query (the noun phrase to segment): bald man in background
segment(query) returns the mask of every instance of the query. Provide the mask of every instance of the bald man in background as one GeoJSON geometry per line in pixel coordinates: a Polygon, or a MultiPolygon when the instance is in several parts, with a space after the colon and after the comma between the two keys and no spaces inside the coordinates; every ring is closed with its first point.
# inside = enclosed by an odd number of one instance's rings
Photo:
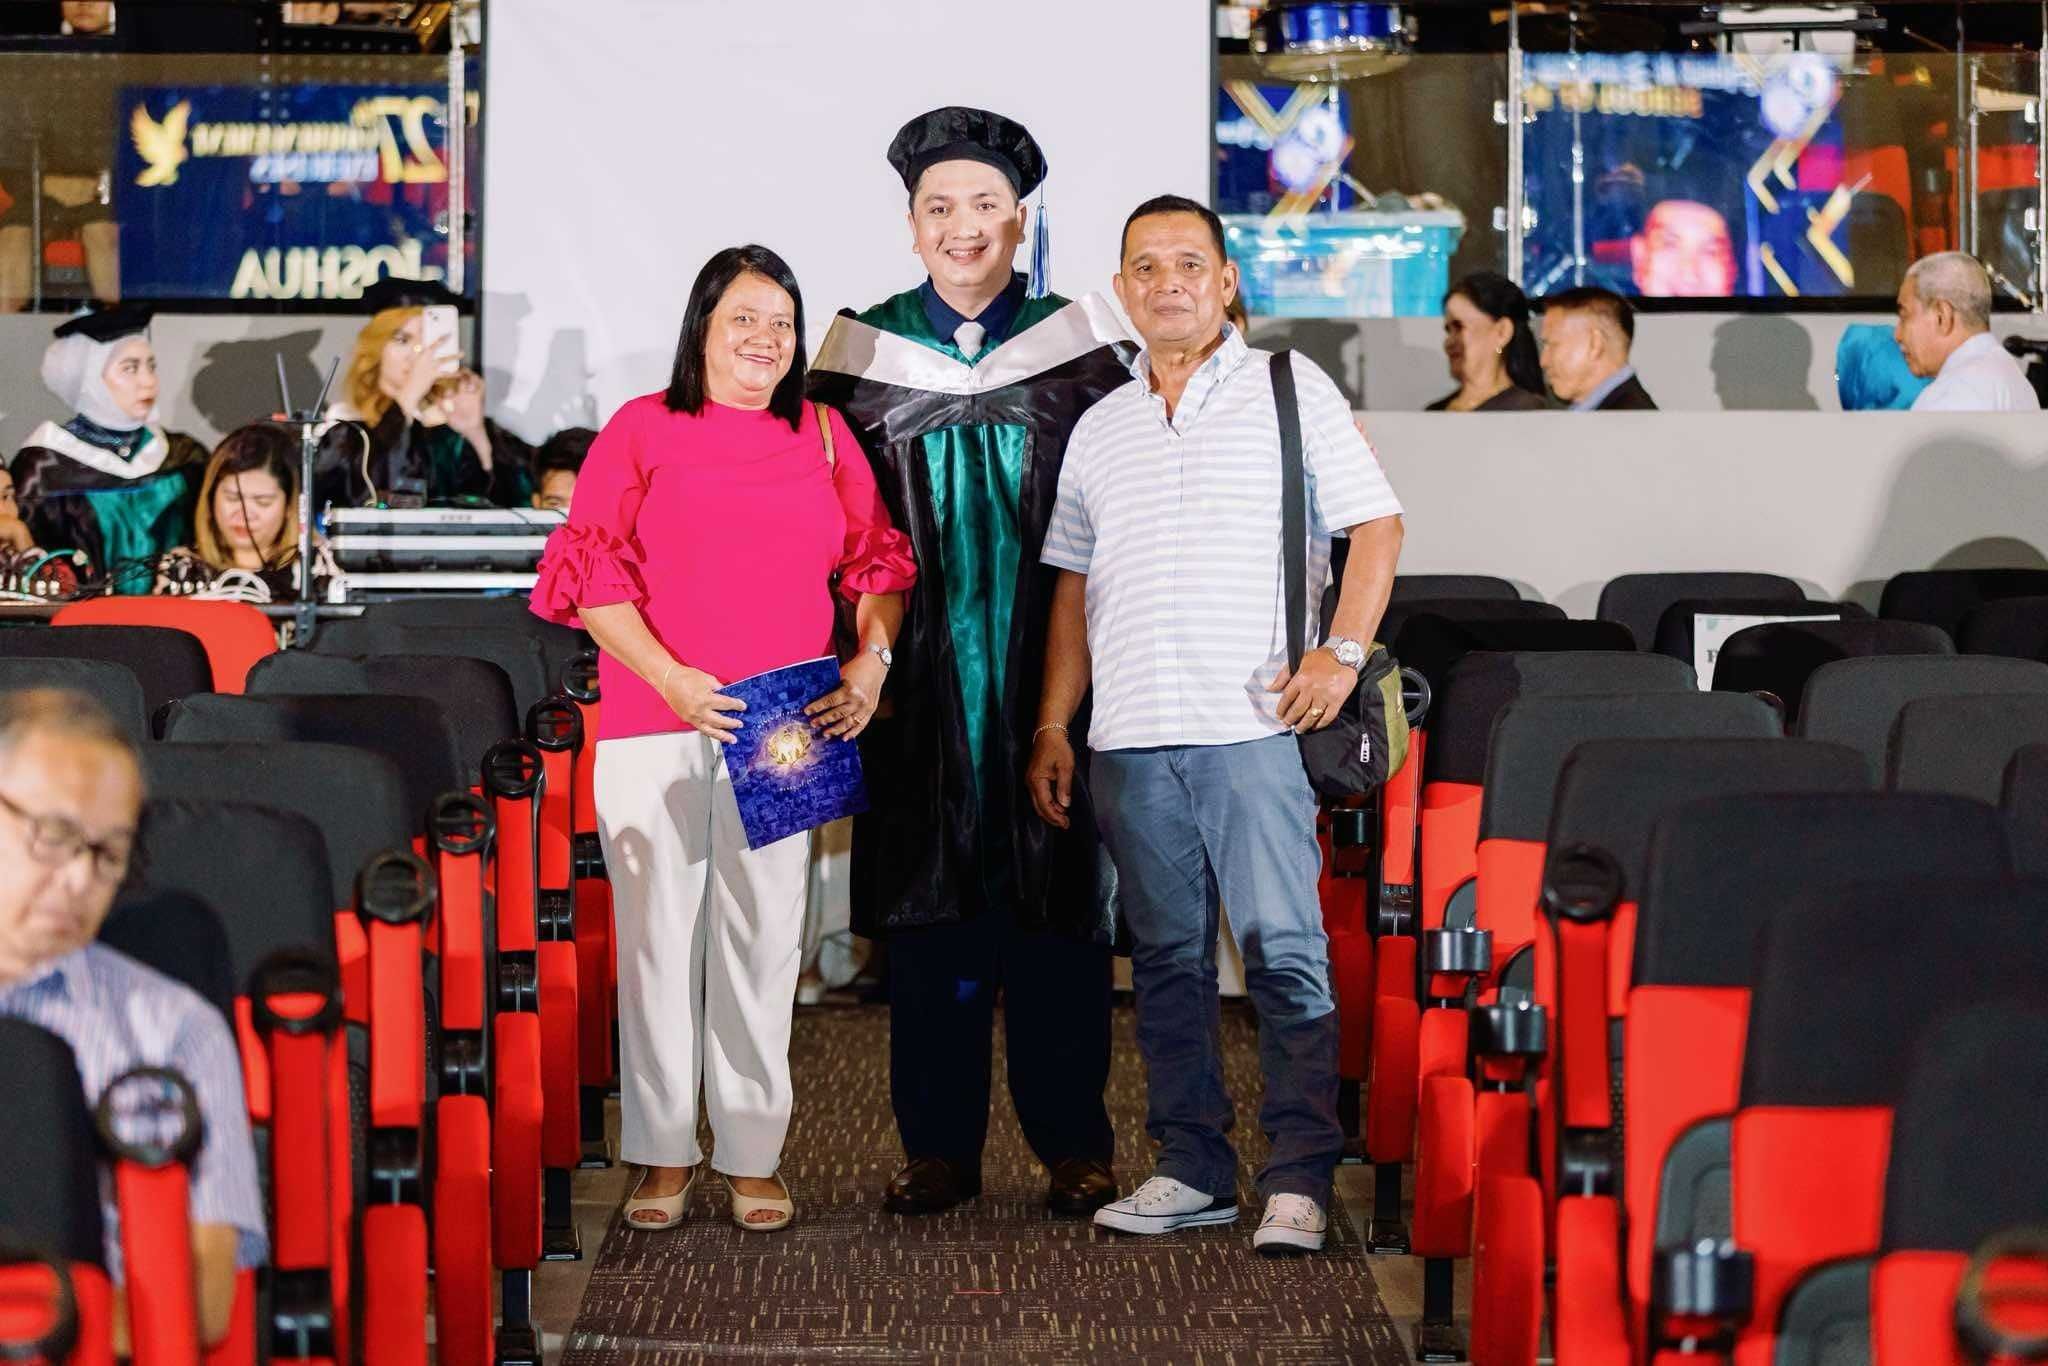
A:
{"type": "Polygon", "coordinates": [[[1991,290],[1989,277],[1981,263],[1963,252],[1943,252],[1920,259],[1909,270],[1899,292],[1894,337],[1914,375],[1934,380],[1914,401],[1912,411],[1987,412],[2039,411],[2040,401],[2021,366],[1990,332],[1991,290]]]}
{"type": "Polygon", "coordinates": [[[1583,286],[1547,298],[1543,302],[1541,366],[1552,392],[1575,411],[1655,410],[1657,406],[1638,379],[1630,361],[1634,327],[1633,309],[1625,298],[1608,290],[1583,286]]]}

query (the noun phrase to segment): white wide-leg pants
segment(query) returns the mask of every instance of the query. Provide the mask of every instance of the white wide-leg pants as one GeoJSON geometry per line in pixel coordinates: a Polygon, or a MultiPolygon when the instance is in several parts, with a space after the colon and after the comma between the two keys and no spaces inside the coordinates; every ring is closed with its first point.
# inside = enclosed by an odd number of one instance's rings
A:
{"type": "Polygon", "coordinates": [[[803,833],[750,852],[717,741],[689,732],[600,741],[593,777],[598,825],[615,900],[621,1046],[622,1160],[643,1165],[694,1166],[704,1158],[697,1137],[699,1082],[714,1138],[713,1169],[727,1175],[766,1178],[777,1170],[793,1102],[788,1057],[795,986],[799,973],[810,838],[803,833]]]}

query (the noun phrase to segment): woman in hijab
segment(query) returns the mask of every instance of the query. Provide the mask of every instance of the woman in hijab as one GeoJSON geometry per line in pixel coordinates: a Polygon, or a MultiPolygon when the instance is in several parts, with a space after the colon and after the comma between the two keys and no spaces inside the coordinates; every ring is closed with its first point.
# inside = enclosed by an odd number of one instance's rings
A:
{"type": "Polygon", "coordinates": [[[43,382],[75,415],[65,423],[46,422],[35,429],[10,466],[22,517],[35,542],[44,548],[81,550],[117,593],[148,594],[157,557],[190,539],[198,478],[208,456],[205,448],[188,436],[163,431],[154,421],[158,392],[156,358],[148,336],[149,312],[124,304],[77,318],[60,325],[42,363],[43,382]]]}

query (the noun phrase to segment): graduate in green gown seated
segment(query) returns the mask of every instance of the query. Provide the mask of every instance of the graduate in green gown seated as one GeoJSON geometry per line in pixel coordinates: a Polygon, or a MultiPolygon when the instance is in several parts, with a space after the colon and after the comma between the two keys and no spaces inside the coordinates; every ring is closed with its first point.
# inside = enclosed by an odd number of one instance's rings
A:
{"type": "MultiPolygon", "coordinates": [[[[919,568],[884,698],[889,704],[861,739],[872,810],[855,821],[851,891],[855,930],[887,939],[892,1020],[892,1100],[908,1163],[889,1185],[884,1206],[899,1213],[933,1213],[978,1194],[990,1101],[993,1006],[1000,991],[1006,1017],[1009,1085],[1026,1137],[1051,1174],[1046,1200],[1055,1213],[1083,1218],[1116,1194],[1103,1092],[1108,1072],[1113,879],[1099,850],[1083,775],[1076,783],[1071,829],[1056,832],[1037,817],[1023,787],[1043,668],[1052,573],[1038,564],[1069,432],[1088,406],[1131,378],[1113,347],[1124,333],[1100,298],[1074,303],[1030,287],[1012,268],[1029,216],[1023,201],[1046,175],[1044,154],[1023,126],[991,112],[949,106],[911,120],[887,152],[909,195],[909,229],[929,278],[865,311],[837,317],[811,369],[813,397],[840,408],[862,442],[895,525],[911,536],[919,568]]],[[[1085,713],[1074,722],[1076,753],[1085,754],[1085,713]]],[[[1042,230],[1033,273],[1046,266],[1042,230]]]]}
{"type": "Polygon", "coordinates": [[[10,463],[23,521],[36,544],[46,550],[81,550],[117,593],[148,594],[157,557],[190,539],[197,482],[208,452],[193,438],[163,430],[154,421],[159,389],[156,358],[149,337],[150,311],[134,305],[120,305],[70,319],[58,327],[41,366],[44,383],[74,414],[68,421],[41,423],[10,463]]]}

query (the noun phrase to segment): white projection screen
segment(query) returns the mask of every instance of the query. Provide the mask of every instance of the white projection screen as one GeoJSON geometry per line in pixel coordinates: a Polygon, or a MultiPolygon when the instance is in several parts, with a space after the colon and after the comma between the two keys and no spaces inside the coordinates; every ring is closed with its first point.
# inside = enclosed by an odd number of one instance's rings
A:
{"type": "Polygon", "coordinates": [[[905,196],[883,153],[908,117],[945,103],[987,107],[1022,121],[1045,147],[1053,288],[1069,297],[1109,289],[1123,217],[1143,198],[1172,191],[1207,203],[1214,105],[1210,0],[1035,0],[1005,5],[949,0],[493,0],[489,12],[483,223],[484,355],[494,416],[530,440],[567,425],[599,425],[628,398],[665,386],[683,306],[698,268],[720,247],[758,240],[789,260],[803,289],[812,347],[840,307],[864,307],[923,279],[910,245],[905,196]]]}

